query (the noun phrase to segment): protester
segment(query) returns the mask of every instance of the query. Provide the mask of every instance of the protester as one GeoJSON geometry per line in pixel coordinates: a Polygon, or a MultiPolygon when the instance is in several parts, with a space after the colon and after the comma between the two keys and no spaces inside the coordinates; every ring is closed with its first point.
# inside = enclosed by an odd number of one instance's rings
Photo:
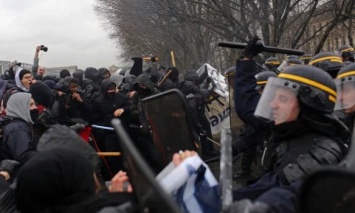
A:
{"type": "Polygon", "coordinates": [[[91,212],[96,213],[101,209],[108,206],[116,206],[131,199],[129,196],[113,199],[109,197],[105,198],[101,194],[97,194],[100,189],[100,185],[95,175],[94,171],[89,162],[80,152],[67,149],[52,149],[40,152],[23,167],[20,172],[18,177],[16,191],[16,204],[17,208],[21,213],[32,212],[84,212],[91,212]]]}
{"type": "Polygon", "coordinates": [[[34,141],[33,137],[32,126],[38,119],[38,110],[33,99],[29,93],[18,92],[12,95],[8,101],[7,114],[8,118],[11,119],[4,127],[3,132],[3,138],[2,147],[3,159],[8,159],[18,161],[20,164],[20,166],[24,165],[28,160],[34,156],[36,152],[37,141],[34,141]]]}
{"type": "Polygon", "coordinates": [[[33,83],[33,78],[30,71],[25,69],[20,69],[22,70],[17,71],[15,75],[15,80],[17,88],[17,90],[24,92],[28,92],[31,84],[33,83]]]}
{"type": "Polygon", "coordinates": [[[59,76],[62,80],[63,79],[67,77],[71,77],[71,73],[66,69],[62,69],[59,74],[59,76]]]}

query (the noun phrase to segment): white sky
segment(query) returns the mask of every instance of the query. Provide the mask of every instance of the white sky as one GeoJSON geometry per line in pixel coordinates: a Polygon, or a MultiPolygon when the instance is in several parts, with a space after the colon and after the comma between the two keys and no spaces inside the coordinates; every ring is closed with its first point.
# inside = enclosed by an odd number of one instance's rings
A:
{"type": "Polygon", "coordinates": [[[117,55],[119,50],[116,47],[113,41],[109,39],[94,10],[93,5],[97,3],[93,0],[0,0],[0,60],[3,60],[23,62],[32,64],[36,46],[43,44],[49,48],[48,52],[44,52],[41,56],[40,61],[40,66],[50,67],[54,67],[76,65],[81,69],[91,66],[98,68],[103,67],[108,67],[114,64],[118,65],[117,55]]]}

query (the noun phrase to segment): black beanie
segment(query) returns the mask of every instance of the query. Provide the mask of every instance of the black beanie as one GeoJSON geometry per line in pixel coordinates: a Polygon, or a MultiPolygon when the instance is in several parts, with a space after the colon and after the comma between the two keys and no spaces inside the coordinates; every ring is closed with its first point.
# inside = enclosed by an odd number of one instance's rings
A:
{"type": "Polygon", "coordinates": [[[45,84],[40,82],[36,82],[30,86],[29,92],[36,103],[45,107],[49,107],[53,97],[53,95],[50,88],[45,84]]]}
{"type": "Polygon", "coordinates": [[[31,71],[25,69],[21,69],[23,70],[20,70],[19,77],[20,80],[22,80],[23,76],[28,73],[31,74],[31,71]]]}

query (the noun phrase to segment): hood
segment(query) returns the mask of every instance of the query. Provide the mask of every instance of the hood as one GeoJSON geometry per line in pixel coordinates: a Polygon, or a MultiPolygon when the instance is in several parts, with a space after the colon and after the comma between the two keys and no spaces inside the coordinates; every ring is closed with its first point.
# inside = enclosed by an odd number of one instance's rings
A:
{"type": "Polygon", "coordinates": [[[73,78],[74,78],[78,79],[80,83],[83,81],[84,71],[82,70],[78,70],[73,73],[73,78]]]}
{"type": "Polygon", "coordinates": [[[100,164],[100,160],[95,150],[86,142],[75,132],[68,127],[64,125],[54,125],[43,134],[39,140],[37,147],[37,151],[41,151],[59,148],[69,149],[78,151],[84,155],[90,162],[91,166],[95,169],[96,172],[100,171],[101,166],[100,164]]]}
{"type": "Polygon", "coordinates": [[[111,74],[107,68],[99,68],[98,70],[101,77],[103,77],[106,72],[108,72],[110,75],[111,77],[111,74]]]}
{"type": "Polygon", "coordinates": [[[64,209],[83,201],[95,194],[95,181],[93,175],[93,170],[88,160],[80,152],[80,150],[70,150],[60,148],[62,149],[55,149],[37,152],[35,156],[22,167],[17,179],[16,194],[16,206],[19,211],[24,212],[67,212],[64,209]],[[61,210],[52,210],[59,206],[61,210]]]}
{"type": "Polygon", "coordinates": [[[138,76],[135,80],[135,82],[133,86],[134,90],[137,90],[138,86],[138,84],[140,84],[144,86],[149,89],[151,90],[149,91],[153,91],[154,89],[155,84],[152,82],[149,76],[150,75],[144,74],[142,74],[138,76]]]}
{"type": "Polygon", "coordinates": [[[188,71],[185,75],[185,81],[196,81],[198,78],[198,73],[197,75],[196,71],[188,71]]]}
{"type": "Polygon", "coordinates": [[[85,78],[95,81],[99,78],[99,72],[96,68],[92,67],[88,67],[88,69],[87,67],[84,73],[84,78],[85,78]]]}
{"type": "Polygon", "coordinates": [[[17,71],[15,75],[15,80],[16,86],[22,89],[23,91],[27,92],[30,90],[26,88],[25,88],[21,81],[20,77],[20,73],[24,70],[22,69],[21,69],[17,71]]]}
{"type": "Polygon", "coordinates": [[[107,79],[105,80],[103,80],[101,86],[101,92],[104,96],[106,93],[106,92],[111,85],[114,85],[116,88],[116,84],[113,82],[107,79]]]}
{"type": "Polygon", "coordinates": [[[30,111],[30,104],[31,94],[22,92],[17,92],[19,93],[12,94],[7,103],[7,116],[21,119],[27,122],[32,124],[34,123],[31,118],[30,111]]]}
{"type": "Polygon", "coordinates": [[[111,76],[110,77],[110,81],[114,82],[117,86],[121,85],[123,80],[123,76],[118,73],[116,73],[111,76]]]}

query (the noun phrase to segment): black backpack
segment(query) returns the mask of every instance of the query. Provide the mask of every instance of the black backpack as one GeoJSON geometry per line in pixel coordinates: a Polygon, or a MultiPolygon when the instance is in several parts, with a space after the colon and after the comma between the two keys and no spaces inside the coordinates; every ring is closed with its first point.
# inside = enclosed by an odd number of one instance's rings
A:
{"type": "Polygon", "coordinates": [[[4,129],[6,125],[13,122],[17,120],[18,120],[20,119],[13,118],[6,116],[2,116],[4,117],[0,117],[0,161],[5,160],[3,156],[3,139],[4,129]]]}

